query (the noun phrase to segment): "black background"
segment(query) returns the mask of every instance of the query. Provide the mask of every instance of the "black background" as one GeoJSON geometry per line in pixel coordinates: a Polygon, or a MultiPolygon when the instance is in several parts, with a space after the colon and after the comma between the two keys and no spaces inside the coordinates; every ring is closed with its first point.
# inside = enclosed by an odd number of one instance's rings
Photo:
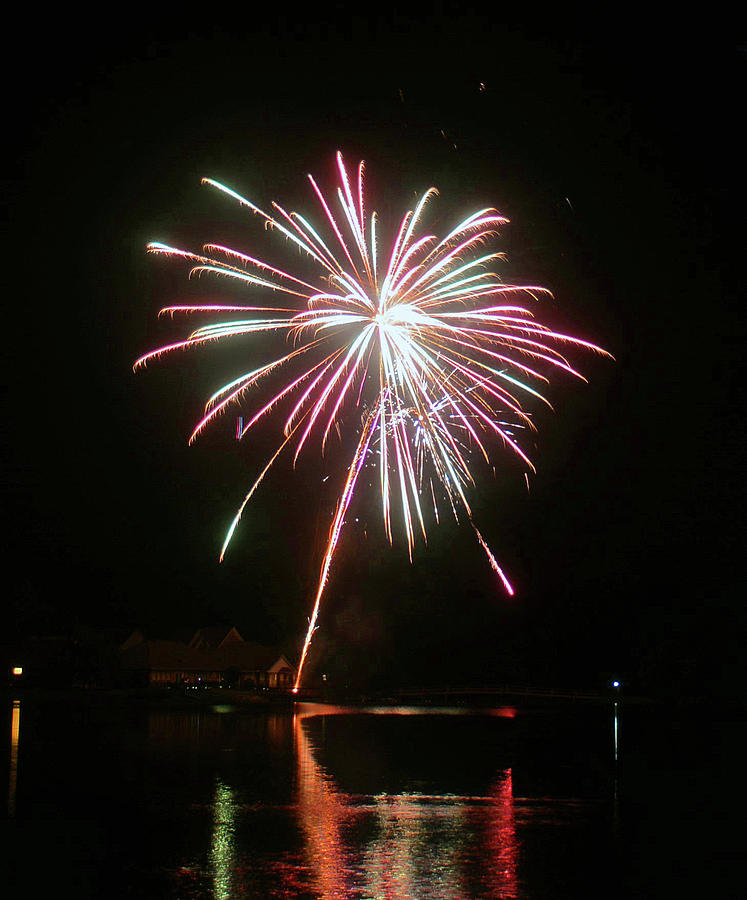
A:
{"type": "MultiPolygon", "coordinates": [[[[194,448],[185,443],[207,395],[238,370],[251,347],[209,348],[131,371],[135,357],[183,332],[156,311],[194,291],[179,263],[145,255],[149,239],[193,247],[215,238],[244,249],[271,247],[277,262],[288,256],[281,243],[268,243],[259,222],[198,182],[209,174],[259,202],[313,209],[305,172],[331,186],[335,150],[368,161],[370,204],[393,219],[432,183],[441,190],[430,215],[441,230],[481,205],[494,205],[512,220],[499,241],[509,255],[506,277],[544,284],[555,293],[544,317],[611,350],[615,362],[580,353],[574,358],[591,383],[555,377],[550,394],[556,413],[542,414],[530,495],[516,466],[499,460],[496,478],[481,472],[474,516],[518,590],[507,600],[468,528],[442,522],[410,566],[403,542],[384,543],[375,495],[358,499],[335,564],[315,649],[336,676],[364,683],[523,680],[590,685],[616,675],[648,692],[731,695],[743,692],[745,616],[741,562],[744,423],[742,279],[737,275],[743,235],[745,39],[738,23],[713,14],[699,21],[633,15],[508,24],[491,11],[440,4],[419,12],[363,17],[334,4],[300,18],[282,10],[237,22],[123,11],[110,22],[71,14],[38,22],[16,13],[5,54],[6,187],[10,215],[5,244],[3,423],[8,433],[5,568],[10,635],[62,631],[79,622],[164,629],[185,623],[234,622],[246,637],[299,647],[342,469],[311,454],[295,473],[280,468],[249,507],[224,565],[216,563],[225,528],[272,444],[272,433],[238,446],[230,415],[194,448]]],[[[218,298],[223,287],[203,282],[200,289],[218,298]]]]}

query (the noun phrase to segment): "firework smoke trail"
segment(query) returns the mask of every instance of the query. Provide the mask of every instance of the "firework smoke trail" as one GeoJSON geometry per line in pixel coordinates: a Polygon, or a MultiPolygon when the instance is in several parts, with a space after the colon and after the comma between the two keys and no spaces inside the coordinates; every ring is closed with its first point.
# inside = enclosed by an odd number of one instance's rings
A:
{"type": "Polygon", "coordinates": [[[368,450],[378,417],[378,413],[369,416],[366,422],[347,476],[346,482],[330,532],[327,548],[322,564],[317,591],[303,647],[293,692],[297,693],[300,685],[301,675],[309,646],[315,629],[322,595],[326,584],[330,566],[350,501],[353,495],[359,474],[368,450]]]}
{"type": "Polygon", "coordinates": [[[339,220],[311,174],[309,180],[334,239],[331,245],[308,219],[273,202],[271,214],[212,178],[202,181],[237,201],[302,252],[322,271],[309,281],[239,251],[211,242],[198,254],[155,241],[148,246],[149,252],[182,258],[191,264],[191,275],[229,278],[254,291],[281,295],[279,305],[202,304],[165,307],[162,314],[209,314],[221,317],[215,323],[199,327],[185,338],[145,354],[134,364],[136,368],[167,353],[233,337],[253,334],[286,336],[293,349],[224,385],[209,399],[189,443],[229,408],[243,403],[262,382],[283,376],[283,384],[241,425],[240,438],[285,403],[283,438],[245,497],[230,526],[221,551],[221,561],[247,503],[285,448],[294,445],[294,464],[313,433],[318,435],[323,450],[333,429],[340,435],[343,424],[360,434],[332,522],[294,688],[297,692],[335,551],[367,455],[377,454],[384,529],[392,542],[392,503],[399,505],[410,557],[418,531],[426,536],[426,500],[438,521],[436,487],[445,496],[456,520],[463,509],[490,564],[510,595],[514,590],[472,518],[465,489],[475,484],[469,461],[474,452],[490,461],[490,444],[499,443],[521,459],[526,472],[535,468],[513,436],[512,427],[535,429],[519,398],[522,393],[548,402],[528,381],[549,381],[536,367],[555,368],[585,380],[556,347],[564,343],[606,353],[591,342],[556,332],[536,321],[531,310],[505,300],[522,293],[536,300],[550,292],[537,285],[506,285],[489,267],[503,255],[481,249],[507,220],[490,207],[470,215],[442,238],[417,231],[425,206],[438,192],[431,187],[402,220],[385,267],[380,265],[376,212],[365,215],[362,162],[353,186],[340,153],[336,154],[340,184],[335,195],[343,216],[339,220]]]}

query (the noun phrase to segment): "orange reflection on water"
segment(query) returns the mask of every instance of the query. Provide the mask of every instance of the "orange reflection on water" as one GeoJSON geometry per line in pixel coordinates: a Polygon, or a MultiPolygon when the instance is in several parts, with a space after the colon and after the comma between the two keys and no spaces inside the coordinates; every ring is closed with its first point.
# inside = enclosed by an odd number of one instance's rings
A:
{"type": "Polygon", "coordinates": [[[342,826],[348,816],[344,796],[339,794],[329,776],[324,773],[315,758],[311,743],[302,724],[303,719],[315,712],[299,712],[294,715],[294,731],[297,765],[299,815],[307,841],[309,861],[322,898],[344,898],[350,896],[348,889],[350,866],[341,833],[342,826]]]}
{"type": "Polygon", "coordinates": [[[20,700],[13,700],[11,724],[11,742],[9,776],[8,803],[8,814],[10,818],[15,815],[18,769],[18,756],[20,725],[20,700]]]}

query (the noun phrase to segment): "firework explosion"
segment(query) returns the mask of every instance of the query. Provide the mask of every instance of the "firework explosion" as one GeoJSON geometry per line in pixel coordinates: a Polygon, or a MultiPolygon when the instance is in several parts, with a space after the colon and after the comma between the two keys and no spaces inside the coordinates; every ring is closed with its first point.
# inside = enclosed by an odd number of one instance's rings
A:
{"type": "Polygon", "coordinates": [[[188,259],[192,275],[208,274],[233,279],[260,294],[281,294],[283,305],[191,305],[166,307],[161,313],[216,314],[217,322],[197,328],[185,339],[148,352],[134,363],[136,368],[166,353],[238,335],[279,333],[288,336],[286,352],[221,387],[206,403],[205,413],[192,432],[190,443],[225,411],[239,403],[272,372],[284,376],[282,386],[240,425],[237,436],[242,437],[282,403],[286,405],[283,439],[248,492],[228,530],[221,552],[221,561],[245,507],[277,458],[286,450],[296,460],[310,439],[320,440],[323,450],[332,430],[348,429],[358,442],[349,464],[328,538],[294,688],[297,692],[333,557],[362,468],[370,456],[377,459],[383,520],[387,538],[392,542],[392,505],[398,505],[411,558],[417,531],[426,536],[426,506],[438,517],[437,496],[444,497],[455,518],[464,515],[473,527],[479,543],[509,594],[514,590],[473,520],[466,489],[475,484],[469,461],[476,453],[488,461],[496,442],[518,457],[528,472],[535,468],[514,437],[515,428],[535,429],[521,402],[528,395],[548,403],[532,384],[549,381],[538,369],[560,369],[584,380],[557,348],[565,344],[606,352],[586,341],[554,331],[536,321],[531,310],[512,302],[523,294],[535,300],[550,292],[540,286],[504,284],[491,267],[503,254],[484,252],[485,244],[508,220],[489,207],[472,214],[441,239],[418,229],[427,202],[438,193],[431,187],[403,219],[388,255],[378,246],[376,213],[364,210],[363,161],[353,185],[339,152],[338,216],[310,174],[308,178],[324,215],[326,236],[306,218],[273,202],[271,215],[226,186],[207,178],[202,181],[228,195],[305,253],[319,268],[316,285],[244,253],[216,244],[206,244],[200,254],[153,242],[148,251],[188,259]]]}

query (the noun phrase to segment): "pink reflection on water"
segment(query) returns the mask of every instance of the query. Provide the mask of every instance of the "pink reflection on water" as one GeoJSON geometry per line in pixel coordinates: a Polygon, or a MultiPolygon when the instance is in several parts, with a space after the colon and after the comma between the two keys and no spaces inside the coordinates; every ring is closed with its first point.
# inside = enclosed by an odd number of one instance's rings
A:
{"type": "Polygon", "coordinates": [[[491,819],[491,827],[487,844],[494,873],[494,882],[501,890],[500,896],[514,897],[518,895],[518,844],[516,836],[512,774],[513,770],[509,769],[499,775],[491,790],[491,795],[494,800],[494,813],[491,819]]]}

